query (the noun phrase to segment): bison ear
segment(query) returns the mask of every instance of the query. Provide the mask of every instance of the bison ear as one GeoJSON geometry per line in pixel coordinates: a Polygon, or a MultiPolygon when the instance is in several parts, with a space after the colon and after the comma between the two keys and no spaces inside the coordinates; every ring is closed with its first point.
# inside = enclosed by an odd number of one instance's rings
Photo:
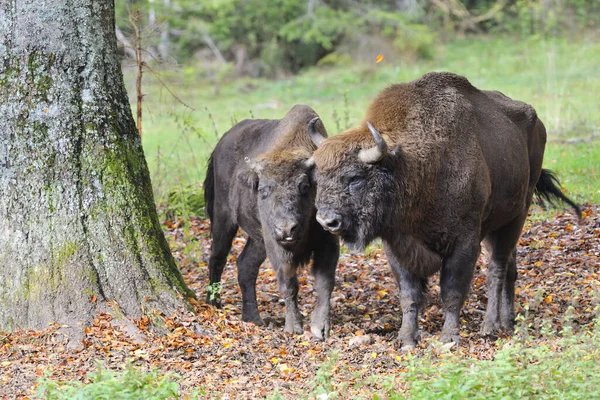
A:
{"type": "Polygon", "coordinates": [[[400,154],[401,152],[401,145],[397,144],[399,145],[394,146],[394,147],[390,152],[390,154],[394,156],[400,154]]]}
{"type": "Polygon", "coordinates": [[[237,175],[238,179],[244,183],[247,186],[255,190],[258,188],[259,179],[260,171],[262,170],[262,166],[259,161],[246,157],[245,159],[246,167],[241,170],[237,175]]]}
{"type": "MultiPolygon", "coordinates": [[[[320,133],[315,127],[315,125],[320,119],[319,117],[315,117],[309,121],[307,129],[308,129],[308,133],[311,139],[317,148],[318,148],[325,138],[325,136],[320,133]]],[[[321,121],[321,126],[323,126],[323,130],[325,129],[321,121]]]]}

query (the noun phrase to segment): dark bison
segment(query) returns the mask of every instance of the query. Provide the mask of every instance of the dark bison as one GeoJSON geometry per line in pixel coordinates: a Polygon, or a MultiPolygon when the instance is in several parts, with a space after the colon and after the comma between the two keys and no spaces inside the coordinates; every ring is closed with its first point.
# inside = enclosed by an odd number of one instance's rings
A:
{"type": "Polygon", "coordinates": [[[418,338],[418,313],[429,276],[440,271],[441,298],[445,315],[441,338],[442,342],[459,341],[459,314],[469,288],[482,240],[490,247],[492,257],[487,271],[488,301],[482,332],[489,333],[499,328],[512,330],[514,321],[514,287],[517,276],[516,247],[534,193],[551,200],[559,199],[568,203],[580,214],[579,208],[561,193],[557,179],[542,166],[546,135],[544,126],[531,106],[511,99],[496,91],[477,90],[466,78],[450,73],[430,73],[410,83],[392,85],[380,93],[369,106],[364,124],[323,141],[313,155],[317,188],[316,204],[318,221],[325,229],[342,237],[349,246],[363,248],[376,237],[381,237],[390,266],[400,287],[403,317],[398,339],[406,346],[414,346],[418,338]]]}
{"type": "Polygon", "coordinates": [[[237,260],[238,280],[243,296],[242,319],[260,325],[264,324],[258,312],[256,296],[256,282],[259,268],[267,256],[277,274],[279,290],[286,303],[285,332],[303,333],[302,319],[297,302],[298,287],[297,268],[313,259],[313,271],[318,298],[311,322],[311,331],[318,339],[327,337],[329,330],[330,299],[339,252],[339,239],[327,232],[316,222],[314,205],[315,191],[311,173],[312,165],[307,163],[316,147],[314,143],[324,139],[328,135],[317,114],[308,106],[296,105],[280,120],[244,120],[230,129],[221,139],[210,157],[204,187],[207,212],[211,221],[212,251],[209,262],[209,303],[221,307],[218,287],[232,241],[240,226],[248,235],[247,243],[237,260]]]}

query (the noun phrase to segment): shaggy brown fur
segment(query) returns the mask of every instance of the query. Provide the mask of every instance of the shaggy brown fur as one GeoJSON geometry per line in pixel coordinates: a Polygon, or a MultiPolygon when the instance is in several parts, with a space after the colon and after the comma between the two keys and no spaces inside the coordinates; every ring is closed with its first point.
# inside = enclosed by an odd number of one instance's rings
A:
{"type": "MultiPolygon", "coordinates": [[[[365,119],[356,127],[329,138],[316,151],[314,155],[317,168],[327,170],[335,168],[346,154],[354,153],[358,149],[364,149],[374,146],[373,138],[366,126],[366,121],[370,122],[382,135],[391,149],[401,144],[407,155],[423,161],[423,156],[433,151],[432,146],[437,149],[447,142],[449,133],[453,132],[452,127],[467,110],[458,110],[465,104],[460,104],[461,91],[478,92],[467,79],[450,73],[430,73],[414,81],[407,83],[394,84],[380,92],[368,107],[365,119]]],[[[511,112],[522,118],[522,114],[532,112],[535,119],[535,112],[528,104],[522,103],[520,109],[511,104],[511,112]]]]}
{"type": "MultiPolygon", "coordinates": [[[[355,154],[361,149],[367,149],[374,146],[373,138],[365,123],[370,122],[381,133],[392,152],[401,152],[406,170],[411,171],[411,175],[403,177],[405,193],[410,195],[403,202],[405,210],[413,209],[412,213],[406,212],[417,220],[423,212],[427,212],[427,204],[431,202],[435,195],[433,186],[422,184],[426,182],[434,184],[436,180],[435,175],[440,168],[441,156],[451,139],[455,145],[465,141],[455,136],[464,134],[458,126],[472,117],[469,108],[461,98],[464,93],[480,92],[471,85],[467,79],[450,73],[430,73],[414,81],[407,83],[394,84],[380,92],[368,107],[365,118],[358,127],[353,128],[329,138],[315,151],[314,158],[317,169],[325,171],[335,169],[346,156],[355,154]]],[[[513,102],[511,112],[518,114],[536,113],[528,104],[518,102],[522,105],[520,110],[515,108],[513,102]]],[[[413,221],[405,220],[406,225],[413,221]]]]}
{"type": "Polygon", "coordinates": [[[512,329],[514,315],[515,247],[535,190],[544,196],[568,202],[578,211],[578,207],[561,193],[556,178],[541,168],[547,132],[530,105],[509,98],[498,92],[476,89],[466,78],[450,73],[430,73],[412,82],[392,85],[381,92],[368,107],[365,119],[360,126],[323,141],[313,156],[316,168],[317,194],[316,199],[317,219],[324,228],[341,236],[350,247],[363,248],[377,236],[383,240],[389,262],[401,288],[402,326],[399,337],[405,344],[414,345],[418,337],[417,318],[427,277],[441,270],[440,285],[445,314],[441,341],[458,340],[459,312],[466,295],[483,238],[493,249],[492,261],[488,269],[489,295],[488,308],[482,329],[486,334],[498,328],[512,329]],[[386,152],[384,146],[374,147],[381,140],[378,131],[390,150],[386,152]],[[368,121],[374,128],[373,133],[366,127],[368,121]]]}
{"type": "MultiPolygon", "coordinates": [[[[294,158],[297,151],[303,150],[305,154],[311,155],[314,151],[317,148],[310,138],[307,133],[307,118],[319,116],[309,107],[302,105],[296,105],[288,112],[284,118],[280,120],[274,136],[276,139],[272,145],[270,151],[260,156],[263,159],[271,159],[274,161],[278,159],[294,158]]],[[[324,136],[327,137],[327,132],[321,120],[317,120],[315,124],[315,129],[324,136]]]]}

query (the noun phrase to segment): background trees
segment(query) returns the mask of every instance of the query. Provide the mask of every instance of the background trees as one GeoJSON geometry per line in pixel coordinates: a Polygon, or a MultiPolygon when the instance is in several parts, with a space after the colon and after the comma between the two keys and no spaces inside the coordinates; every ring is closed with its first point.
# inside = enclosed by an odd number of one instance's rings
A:
{"type": "Polygon", "coordinates": [[[361,59],[361,43],[371,47],[375,39],[389,43],[387,49],[401,53],[403,57],[429,58],[433,41],[439,36],[446,39],[467,34],[517,34],[521,35],[559,33],[578,34],[582,28],[591,27],[598,23],[599,3],[593,0],[373,0],[367,1],[343,0],[217,0],[202,2],[191,0],[130,0],[117,3],[117,22],[119,30],[126,36],[133,33],[128,23],[128,9],[141,8],[145,14],[147,23],[154,32],[149,48],[151,54],[166,59],[171,58],[183,63],[197,58],[205,65],[215,63],[222,68],[224,63],[231,63],[237,74],[274,77],[286,72],[295,72],[319,62],[329,63],[347,60],[346,55],[354,59],[361,59]]]}

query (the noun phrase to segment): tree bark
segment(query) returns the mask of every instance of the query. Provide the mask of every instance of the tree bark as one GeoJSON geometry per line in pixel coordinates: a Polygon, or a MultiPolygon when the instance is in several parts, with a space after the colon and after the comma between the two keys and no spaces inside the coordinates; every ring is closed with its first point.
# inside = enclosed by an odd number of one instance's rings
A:
{"type": "Polygon", "coordinates": [[[113,1],[85,0],[3,0],[0,4],[0,329],[40,329],[52,322],[68,325],[76,331],[92,321],[97,312],[116,307],[126,316],[137,318],[154,309],[169,313],[188,305],[186,298],[195,296],[186,286],[170,252],[157,217],[148,170],[125,90],[117,54],[113,1]]]}

